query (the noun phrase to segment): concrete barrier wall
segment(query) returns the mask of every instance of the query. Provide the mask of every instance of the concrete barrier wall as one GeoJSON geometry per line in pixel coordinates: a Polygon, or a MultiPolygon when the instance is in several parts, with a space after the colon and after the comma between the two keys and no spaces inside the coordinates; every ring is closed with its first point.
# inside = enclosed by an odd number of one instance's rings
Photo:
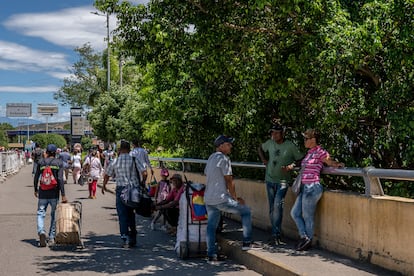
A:
{"type": "MultiPolygon", "coordinates": [[[[403,198],[386,196],[370,198],[360,195],[343,192],[325,191],[318,205],[315,221],[315,233],[314,242],[321,248],[360,260],[369,262],[376,265],[408,275],[414,275],[414,200],[403,198]]],[[[242,197],[252,209],[253,223],[256,227],[270,231],[267,197],[264,183],[260,181],[254,181],[243,179],[235,179],[237,195],[242,197]]],[[[285,201],[284,217],[282,227],[283,234],[290,238],[297,239],[298,235],[296,226],[290,216],[290,211],[295,199],[294,194],[289,189],[285,201]]],[[[198,174],[186,173],[188,180],[200,183],[205,183],[205,176],[198,174]]],[[[159,175],[158,169],[155,176],[159,175]]],[[[175,172],[170,170],[170,175],[175,172]]]]}

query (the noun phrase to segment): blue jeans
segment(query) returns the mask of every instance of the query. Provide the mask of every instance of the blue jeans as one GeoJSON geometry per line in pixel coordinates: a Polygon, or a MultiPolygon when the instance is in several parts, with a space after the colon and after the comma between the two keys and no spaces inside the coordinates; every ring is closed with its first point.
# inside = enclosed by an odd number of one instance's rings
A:
{"type": "Polygon", "coordinates": [[[118,217],[120,230],[120,234],[122,239],[127,241],[134,242],[136,241],[136,236],[137,232],[136,229],[135,214],[134,209],[122,203],[120,196],[122,192],[123,187],[116,187],[116,206],[118,217]]]}
{"type": "Polygon", "coordinates": [[[206,240],[207,244],[207,256],[212,257],[217,256],[216,239],[216,230],[221,217],[220,212],[221,211],[234,214],[238,214],[241,216],[241,220],[243,229],[243,242],[251,242],[252,230],[252,225],[251,212],[250,208],[245,205],[240,204],[236,201],[230,198],[226,202],[215,205],[206,205],[208,215],[207,232],[206,240]]]}
{"type": "Polygon", "coordinates": [[[54,198],[52,199],[39,199],[38,201],[37,218],[37,233],[39,234],[46,233],[44,225],[45,218],[48,205],[50,204],[51,207],[51,211],[50,216],[51,216],[49,233],[48,235],[50,240],[54,240],[56,233],[56,227],[55,214],[56,208],[59,200],[58,198],[54,198]]]}
{"type": "Polygon", "coordinates": [[[280,183],[270,182],[266,182],[266,187],[268,199],[269,209],[269,214],[272,230],[272,236],[279,236],[281,232],[281,226],[283,215],[284,201],[286,194],[287,190],[287,186],[282,187],[280,183]]]}
{"type": "Polygon", "coordinates": [[[319,183],[314,183],[316,184],[304,185],[302,184],[300,193],[296,199],[291,211],[291,216],[296,224],[301,238],[307,237],[312,239],[314,234],[314,217],[316,209],[317,204],[321,197],[323,192],[323,186],[319,183]]]}
{"type": "Polygon", "coordinates": [[[37,171],[38,163],[37,162],[33,162],[32,176],[33,174],[34,176],[37,171]]]}

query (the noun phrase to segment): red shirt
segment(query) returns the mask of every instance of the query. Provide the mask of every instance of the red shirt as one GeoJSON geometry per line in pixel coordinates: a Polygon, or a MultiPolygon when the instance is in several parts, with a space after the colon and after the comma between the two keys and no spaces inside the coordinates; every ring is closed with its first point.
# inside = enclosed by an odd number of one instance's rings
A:
{"type": "MultiPolygon", "coordinates": [[[[176,201],[179,202],[181,196],[184,191],[184,185],[182,185],[180,189],[173,188],[168,195],[166,199],[166,202],[176,201]]],[[[180,206],[178,205],[175,207],[177,208],[180,206]]]]}

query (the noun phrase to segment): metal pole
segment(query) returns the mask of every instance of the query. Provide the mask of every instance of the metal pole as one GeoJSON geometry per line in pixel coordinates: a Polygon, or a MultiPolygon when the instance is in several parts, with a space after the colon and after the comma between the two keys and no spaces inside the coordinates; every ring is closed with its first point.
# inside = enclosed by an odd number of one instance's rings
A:
{"type": "Polygon", "coordinates": [[[120,56],[119,63],[119,68],[120,82],[120,86],[122,89],[123,84],[123,80],[122,71],[123,61],[122,56],[120,56]]]}
{"type": "MultiPolygon", "coordinates": [[[[109,21],[109,13],[108,11],[104,14],[106,14],[107,36],[107,75],[107,90],[109,93],[110,89],[110,40],[109,21]]],[[[94,14],[100,16],[106,16],[103,14],[101,14],[97,12],[91,12],[89,13],[94,14]]]]}
{"type": "Polygon", "coordinates": [[[109,93],[110,89],[110,44],[109,27],[109,14],[110,13],[106,12],[107,30],[107,90],[109,93]]]}
{"type": "Polygon", "coordinates": [[[46,134],[48,134],[48,115],[46,115],[46,134]]]}
{"type": "Polygon", "coordinates": [[[27,118],[27,140],[28,142],[30,137],[29,136],[29,118],[27,118]]]}

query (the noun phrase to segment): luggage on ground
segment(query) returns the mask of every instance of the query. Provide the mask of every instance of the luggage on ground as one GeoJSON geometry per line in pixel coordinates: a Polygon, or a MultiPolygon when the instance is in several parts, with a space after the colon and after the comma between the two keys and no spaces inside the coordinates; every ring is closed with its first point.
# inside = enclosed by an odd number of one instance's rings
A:
{"type": "Polygon", "coordinates": [[[57,205],[56,212],[56,230],[55,245],[75,245],[83,247],[83,243],[81,240],[81,230],[82,208],[82,203],[78,201],[68,203],[61,203],[57,205]]]}

